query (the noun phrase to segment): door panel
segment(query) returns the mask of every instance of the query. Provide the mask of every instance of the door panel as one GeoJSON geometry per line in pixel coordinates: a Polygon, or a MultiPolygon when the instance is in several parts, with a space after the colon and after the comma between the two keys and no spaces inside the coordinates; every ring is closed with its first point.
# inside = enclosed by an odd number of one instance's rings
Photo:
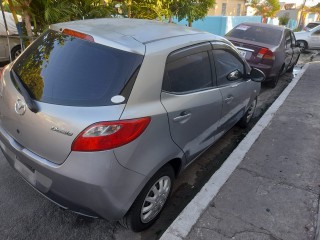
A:
{"type": "Polygon", "coordinates": [[[310,48],[320,48],[320,29],[316,31],[311,34],[310,39],[310,48]]]}
{"type": "Polygon", "coordinates": [[[284,71],[292,65],[294,52],[292,48],[292,42],[291,35],[289,31],[286,31],[285,34],[285,66],[284,71]]]}
{"type": "Polygon", "coordinates": [[[250,92],[252,92],[252,88],[250,82],[252,81],[246,81],[242,80],[233,84],[227,85],[220,88],[221,94],[222,94],[223,104],[221,118],[218,131],[220,137],[227,131],[231,128],[241,119],[244,114],[249,101],[251,96],[250,92]]]}
{"type": "Polygon", "coordinates": [[[167,59],[163,87],[163,91],[161,94],[161,101],[168,114],[171,136],[174,142],[182,149],[185,154],[187,161],[191,161],[200,153],[214,142],[222,107],[222,99],[220,91],[213,84],[213,77],[210,56],[208,51],[212,49],[210,42],[190,47],[189,48],[176,51],[170,54],[167,59]]]}
{"type": "Polygon", "coordinates": [[[214,142],[222,108],[222,99],[219,89],[212,89],[188,94],[178,95],[162,92],[161,99],[163,105],[168,113],[171,135],[174,142],[184,151],[187,161],[191,161],[195,157],[214,142]]]}
{"type": "Polygon", "coordinates": [[[213,45],[214,50],[212,51],[214,62],[214,66],[217,78],[217,85],[220,90],[222,97],[222,110],[221,117],[217,133],[219,138],[221,136],[238,122],[244,114],[249,102],[251,95],[254,90],[250,80],[244,80],[242,76],[245,76],[246,72],[245,66],[238,53],[231,48],[226,45],[220,45],[213,45]],[[232,81],[228,80],[228,75],[236,70],[239,71],[241,74],[237,80],[232,81]]]}
{"type": "Polygon", "coordinates": [[[292,41],[292,45],[290,46],[292,46],[293,54],[292,59],[290,65],[290,67],[295,64],[296,64],[300,55],[300,48],[295,45],[297,44],[296,41],[295,37],[293,33],[294,32],[290,32],[292,41]]]}

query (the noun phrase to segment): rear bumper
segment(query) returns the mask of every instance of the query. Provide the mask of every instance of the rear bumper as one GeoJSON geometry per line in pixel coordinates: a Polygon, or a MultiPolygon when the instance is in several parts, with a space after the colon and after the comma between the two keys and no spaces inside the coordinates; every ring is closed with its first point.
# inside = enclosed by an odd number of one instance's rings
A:
{"type": "Polygon", "coordinates": [[[22,177],[31,185],[42,194],[57,204],[64,208],[69,209],[80,214],[93,217],[101,217],[110,220],[118,220],[123,217],[144,185],[145,176],[122,167],[115,158],[113,151],[106,151],[90,153],[80,152],[71,152],[66,161],[60,165],[55,164],[34,154],[21,146],[3,130],[0,125],[0,146],[5,156],[12,167],[19,172],[22,177]]]}

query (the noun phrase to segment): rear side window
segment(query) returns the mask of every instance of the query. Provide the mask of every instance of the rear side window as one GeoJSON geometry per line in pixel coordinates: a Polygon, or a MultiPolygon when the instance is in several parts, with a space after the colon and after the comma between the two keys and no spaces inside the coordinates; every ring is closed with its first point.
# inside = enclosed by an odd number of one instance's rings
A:
{"type": "Polygon", "coordinates": [[[55,31],[49,30],[37,39],[20,57],[14,65],[13,69],[18,75],[33,99],[47,103],[72,106],[101,106],[114,104],[111,100],[112,97],[121,94],[131,77],[136,75],[137,70],[142,62],[143,56],[90,42],[67,35],[63,35],[55,31]]]}
{"type": "Polygon", "coordinates": [[[311,29],[319,25],[320,25],[320,23],[308,23],[306,27],[311,29]]]}
{"type": "Polygon", "coordinates": [[[208,52],[201,52],[197,53],[183,57],[174,61],[167,63],[165,72],[165,76],[163,89],[166,91],[180,93],[184,92],[197,91],[208,88],[212,86],[211,71],[210,63],[209,59],[208,52]]]}
{"type": "Polygon", "coordinates": [[[282,31],[278,29],[274,29],[265,27],[257,26],[239,25],[226,34],[226,37],[230,37],[257,42],[273,45],[278,45],[280,42],[282,34],[282,31]]]}

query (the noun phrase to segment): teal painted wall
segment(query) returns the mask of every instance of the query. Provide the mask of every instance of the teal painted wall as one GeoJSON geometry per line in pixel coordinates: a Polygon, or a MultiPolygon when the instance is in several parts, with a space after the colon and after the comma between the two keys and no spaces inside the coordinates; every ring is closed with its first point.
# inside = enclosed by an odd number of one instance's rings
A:
{"type": "MultiPolygon", "coordinates": [[[[261,22],[263,17],[259,16],[208,16],[201,20],[200,20],[193,22],[192,27],[218,35],[223,36],[229,31],[237,25],[244,22],[261,22]]],[[[187,26],[188,22],[185,20],[180,21],[179,23],[177,19],[172,20],[178,24],[187,26]]]]}

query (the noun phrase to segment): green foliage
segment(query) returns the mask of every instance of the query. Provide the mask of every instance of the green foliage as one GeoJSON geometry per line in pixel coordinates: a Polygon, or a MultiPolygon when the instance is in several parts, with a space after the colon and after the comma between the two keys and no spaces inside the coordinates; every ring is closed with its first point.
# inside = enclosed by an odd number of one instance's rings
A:
{"type": "Polygon", "coordinates": [[[278,0],[267,0],[263,1],[259,0],[253,0],[249,2],[249,4],[251,7],[256,9],[256,11],[255,15],[260,15],[265,19],[269,17],[273,18],[274,17],[275,17],[277,13],[280,9],[280,5],[278,0]]]}
{"type": "Polygon", "coordinates": [[[133,18],[150,19],[157,19],[161,20],[163,18],[167,18],[170,14],[169,6],[174,1],[172,0],[135,0],[131,1],[128,1],[121,5],[123,15],[126,16],[133,18]],[[130,8],[130,15],[129,12],[129,6],[130,8]]]}
{"type": "Polygon", "coordinates": [[[34,17],[38,32],[42,32],[48,25],[60,22],[70,21],[84,19],[97,18],[106,17],[110,17],[113,12],[113,10],[109,5],[105,4],[101,4],[101,0],[37,0],[32,0],[30,7],[31,12],[34,17]]]}
{"type": "Polygon", "coordinates": [[[215,2],[215,0],[176,0],[171,4],[170,9],[173,15],[177,17],[178,17],[179,22],[180,21],[185,18],[186,18],[189,23],[190,27],[192,22],[203,18],[207,15],[209,8],[214,6],[215,2]]]}
{"type": "Polygon", "coordinates": [[[117,15],[121,15],[127,17],[149,19],[167,19],[176,16],[179,20],[179,21],[186,18],[190,25],[194,21],[205,17],[209,8],[215,4],[215,0],[12,0],[18,13],[24,16],[28,15],[32,22],[33,28],[33,32],[37,34],[42,32],[51,24],[68,21],[84,19],[109,17],[117,15]]]}
{"type": "Polygon", "coordinates": [[[279,24],[282,25],[286,26],[288,24],[289,20],[290,20],[289,15],[287,12],[286,14],[280,17],[279,18],[279,24]]]}

